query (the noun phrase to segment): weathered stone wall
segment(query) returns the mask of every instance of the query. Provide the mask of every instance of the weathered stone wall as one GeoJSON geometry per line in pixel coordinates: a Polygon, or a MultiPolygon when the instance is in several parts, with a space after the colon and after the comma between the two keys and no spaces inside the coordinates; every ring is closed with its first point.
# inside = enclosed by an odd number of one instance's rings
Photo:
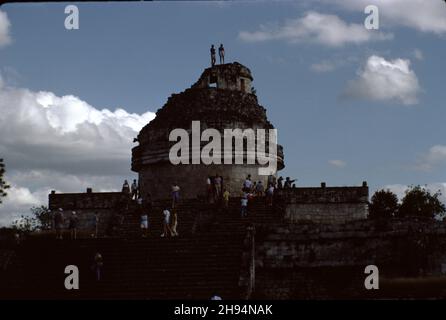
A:
{"type": "Polygon", "coordinates": [[[331,187],[309,188],[297,188],[277,190],[276,195],[284,210],[286,220],[292,223],[297,223],[305,221],[310,221],[320,223],[334,224],[363,219],[367,218],[368,212],[368,187],[365,185],[361,187],[331,187]]]}
{"type": "Polygon", "coordinates": [[[232,196],[240,196],[243,183],[249,173],[253,181],[261,181],[266,186],[267,180],[267,176],[258,176],[258,166],[254,165],[179,165],[175,166],[167,163],[162,163],[142,170],[139,174],[140,188],[143,195],[151,194],[152,199],[165,199],[171,197],[171,186],[174,182],[178,183],[181,189],[180,195],[184,198],[189,198],[205,197],[206,193],[206,180],[208,176],[214,176],[217,174],[223,176],[223,187],[229,190],[232,196]]]}
{"type": "Polygon", "coordinates": [[[364,289],[364,267],[372,264],[379,267],[380,277],[393,278],[427,276],[445,276],[446,268],[446,224],[432,220],[396,219],[388,221],[373,221],[367,220],[352,222],[342,225],[323,225],[313,224],[291,225],[286,224],[267,227],[257,228],[256,237],[256,297],[274,299],[309,298],[360,298],[368,297],[372,294],[364,289]]]}
{"type": "Polygon", "coordinates": [[[216,84],[217,88],[221,89],[236,90],[241,91],[247,93],[251,93],[251,84],[252,78],[250,70],[246,67],[236,62],[221,65],[217,65],[213,67],[206,69],[203,73],[200,78],[191,88],[208,88],[212,84],[216,84]],[[242,80],[245,83],[242,86],[242,80]]]}
{"type": "Polygon", "coordinates": [[[64,194],[52,193],[49,196],[49,208],[54,211],[61,207],[64,210],[65,226],[68,227],[68,219],[72,211],[76,211],[79,221],[79,229],[85,231],[94,231],[95,217],[95,213],[97,213],[99,217],[99,223],[98,228],[101,235],[106,233],[108,227],[118,203],[128,201],[128,196],[120,192],[108,192],[100,193],[88,192],[86,193],[62,193],[64,194]]]}

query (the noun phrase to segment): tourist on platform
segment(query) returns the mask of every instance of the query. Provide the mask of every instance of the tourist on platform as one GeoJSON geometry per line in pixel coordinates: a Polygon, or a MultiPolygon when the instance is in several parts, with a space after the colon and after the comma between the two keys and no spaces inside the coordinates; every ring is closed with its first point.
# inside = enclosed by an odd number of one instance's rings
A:
{"type": "Polygon", "coordinates": [[[259,197],[263,197],[264,193],[264,187],[261,181],[259,181],[256,186],[256,195],[259,197]]]}
{"type": "Polygon", "coordinates": [[[137,200],[138,198],[138,188],[139,190],[138,184],[136,180],[137,179],[134,179],[132,184],[131,187],[131,195],[132,199],[137,200]]]}
{"type": "Polygon", "coordinates": [[[63,209],[61,208],[59,208],[54,217],[54,223],[56,231],[56,239],[62,239],[62,232],[64,225],[64,220],[63,209]]]}
{"type": "Polygon", "coordinates": [[[75,211],[72,211],[71,215],[69,218],[69,227],[71,239],[74,240],[77,238],[77,231],[78,219],[77,215],[75,211]]]}
{"type": "Polygon", "coordinates": [[[95,273],[96,281],[101,281],[102,277],[102,269],[104,264],[102,255],[98,252],[97,251],[94,258],[93,269],[95,273]]]}
{"type": "Polygon", "coordinates": [[[125,180],[123,185],[122,188],[122,193],[129,195],[130,195],[130,188],[129,184],[127,180],[125,180]]]}
{"type": "Polygon", "coordinates": [[[266,192],[266,196],[267,204],[268,206],[272,206],[273,204],[274,187],[272,184],[270,184],[266,192]]]}
{"type": "Polygon", "coordinates": [[[216,60],[216,51],[214,46],[213,43],[210,49],[211,59],[211,65],[212,67],[215,66],[216,60]]]}
{"type": "Polygon", "coordinates": [[[226,212],[229,208],[229,203],[230,193],[226,188],[223,193],[223,197],[224,207],[226,210],[226,212]]]}
{"type": "Polygon", "coordinates": [[[252,187],[251,175],[248,175],[243,184],[243,190],[246,192],[250,192],[252,187]]]}
{"type": "Polygon", "coordinates": [[[282,189],[283,187],[283,182],[282,184],[283,178],[284,177],[280,176],[277,181],[277,187],[278,189],[282,189]]]}
{"type": "Polygon", "coordinates": [[[224,64],[225,52],[225,48],[224,50],[223,44],[220,44],[219,50],[218,48],[219,54],[220,64],[224,64]]]}
{"type": "Polygon", "coordinates": [[[290,189],[292,185],[293,182],[297,180],[296,179],[292,180],[291,181],[290,177],[286,177],[286,179],[284,185],[284,189],[290,189]]]}
{"type": "Polygon", "coordinates": [[[163,232],[161,236],[162,237],[172,236],[172,231],[170,227],[170,212],[167,208],[162,212],[163,216],[163,232]]]}
{"type": "Polygon", "coordinates": [[[241,216],[242,218],[247,216],[248,206],[248,198],[244,196],[244,197],[241,198],[241,216]]]}
{"type": "Polygon", "coordinates": [[[177,209],[175,208],[172,209],[172,213],[171,232],[173,237],[179,236],[178,231],[177,233],[178,221],[177,209]]]}
{"type": "Polygon", "coordinates": [[[274,175],[270,174],[268,177],[267,186],[270,187],[268,186],[273,185],[275,188],[276,186],[276,177],[274,175]]]}
{"type": "Polygon", "coordinates": [[[175,183],[172,187],[172,208],[176,207],[180,199],[180,187],[175,183]]]}

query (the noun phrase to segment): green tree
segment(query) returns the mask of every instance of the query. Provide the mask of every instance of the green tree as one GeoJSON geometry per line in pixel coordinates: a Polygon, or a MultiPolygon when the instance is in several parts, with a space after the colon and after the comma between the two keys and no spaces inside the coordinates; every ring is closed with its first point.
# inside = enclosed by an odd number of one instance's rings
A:
{"type": "Polygon", "coordinates": [[[31,209],[32,215],[35,220],[36,224],[36,228],[43,230],[46,230],[51,229],[52,223],[52,219],[51,212],[48,208],[48,207],[41,205],[43,206],[37,207],[32,207],[31,209]]]}
{"type": "Polygon", "coordinates": [[[406,192],[401,205],[398,212],[398,216],[404,217],[411,216],[419,216],[432,218],[439,214],[443,214],[446,210],[445,206],[439,199],[441,192],[439,191],[433,194],[427,189],[422,187],[418,185],[419,186],[411,186],[406,192]]]}
{"type": "Polygon", "coordinates": [[[7,196],[6,190],[10,188],[10,187],[6,182],[4,179],[5,167],[5,163],[4,165],[3,159],[0,159],[0,205],[2,202],[2,198],[7,196]]]}
{"type": "Polygon", "coordinates": [[[389,218],[393,217],[397,214],[399,206],[398,202],[398,198],[396,194],[395,194],[389,190],[384,190],[384,189],[375,192],[371,199],[369,206],[369,218],[374,219],[385,218],[389,218]]]}
{"type": "Polygon", "coordinates": [[[46,230],[51,229],[52,224],[52,220],[51,211],[45,206],[41,206],[39,207],[32,207],[30,210],[32,215],[23,215],[12,223],[12,228],[19,230],[23,232],[33,232],[39,230],[46,230]]]}

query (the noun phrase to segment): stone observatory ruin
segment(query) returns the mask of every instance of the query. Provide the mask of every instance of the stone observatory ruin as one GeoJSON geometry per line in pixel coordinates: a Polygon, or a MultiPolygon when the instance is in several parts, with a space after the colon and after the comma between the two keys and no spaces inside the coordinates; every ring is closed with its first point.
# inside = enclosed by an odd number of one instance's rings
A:
{"type": "MultiPolygon", "coordinates": [[[[251,175],[252,181],[261,181],[267,186],[267,175],[259,175],[259,168],[263,166],[257,161],[249,163],[247,150],[248,144],[246,137],[242,137],[243,150],[241,155],[235,148],[238,139],[234,136],[234,148],[231,152],[230,158],[240,157],[245,160],[242,164],[234,160],[230,165],[224,161],[222,151],[220,164],[215,163],[207,165],[189,159],[188,164],[173,164],[169,158],[169,153],[175,142],[169,140],[169,135],[173,130],[181,128],[192,134],[192,123],[199,121],[201,130],[212,128],[224,136],[227,130],[263,129],[267,132],[275,127],[267,120],[266,109],[259,104],[255,92],[252,88],[253,78],[250,69],[237,62],[213,66],[205,69],[196,83],[190,88],[181,93],[172,95],[164,106],[156,112],[156,118],[144,127],[140,132],[137,138],[139,145],[132,149],[132,170],[139,174],[139,184],[141,192],[143,198],[150,194],[153,199],[160,199],[168,197],[172,183],[178,183],[182,188],[182,198],[195,198],[205,194],[206,180],[208,176],[222,175],[225,187],[233,194],[238,194],[247,175],[251,175]]],[[[277,170],[284,169],[282,146],[278,145],[273,159],[277,165],[277,170]]],[[[190,144],[190,154],[205,146],[207,142],[200,141],[198,145],[190,144]]],[[[259,137],[255,137],[258,145],[259,137]]],[[[225,146],[222,140],[220,146],[225,146]]]]}

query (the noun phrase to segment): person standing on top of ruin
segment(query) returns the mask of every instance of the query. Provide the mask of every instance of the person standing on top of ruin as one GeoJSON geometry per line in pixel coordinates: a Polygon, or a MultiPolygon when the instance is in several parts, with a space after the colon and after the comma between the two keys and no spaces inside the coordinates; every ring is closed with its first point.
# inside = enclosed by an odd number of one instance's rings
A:
{"type": "Polygon", "coordinates": [[[162,237],[172,236],[172,231],[170,227],[170,212],[167,207],[162,213],[163,215],[163,233],[161,234],[161,238],[162,237]]]}
{"type": "Polygon", "coordinates": [[[172,187],[172,208],[175,208],[178,203],[180,199],[180,186],[179,188],[178,184],[174,183],[174,185],[172,187]]]}
{"type": "Polygon", "coordinates": [[[54,217],[54,223],[56,231],[56,239],[63,239],[62,235],[62,231],[64,224],[64,220],[63,209],[61,208],[59,208],[54,217]]]}
{"type": "Polygon", "coordinates": [[[225,48],[224,50],[223,44],[220,44],[220,46],[218,50],[219,54],[220,64],[224,64],[225,52],[225,48]]]}
{"type": "Polygon", "coordinates": [[[131,195],[132,199],[137,200],[138,198],[138,188],[139,190],[138,184],[136,180],[137,179],[134,179],[132,184],[131,187],[131,195]]]}
{"type": "Polygon", "coordinates": [[[297,180],[298,179],[290,180],[290,177],[286,177],[285,183],[284,185],[284,189],[290,189],[292,185],[293,182],[297,180]]]}
{"type": "Polygon", "coordinates": [[[75,211],[72,211],[71,215],[69,219],[69,225],[70,235],[72,240],[76,240],[77,236],[77,231],[78,219],[77,215],[75,211]]]}
{"type": "Polygon", "coordinates": [[[128,195],[130,195],[130,188],[129,184],[127,180],[125,180],[123,185],[122,188],[122,193],[124,193],[128,195]]]}
{"type": "Polygon", "coordinates": [[[214,67],[216,62],[216,51],[214,45],[212,44],[210,49],[211,57],[211,63],[212,67],[214,67]]]}

